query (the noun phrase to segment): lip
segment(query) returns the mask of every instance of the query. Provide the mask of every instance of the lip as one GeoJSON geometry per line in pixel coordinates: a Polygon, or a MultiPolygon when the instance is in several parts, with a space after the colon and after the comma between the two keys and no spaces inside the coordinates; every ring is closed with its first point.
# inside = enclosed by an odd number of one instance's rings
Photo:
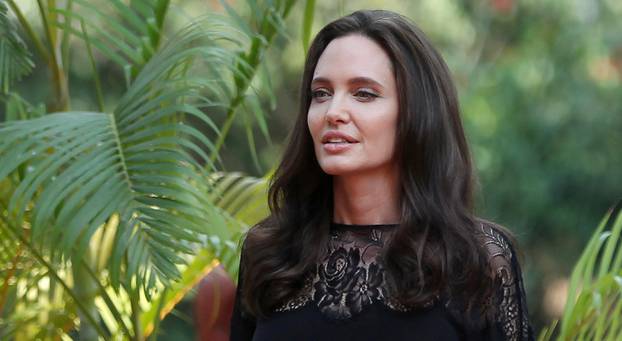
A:
{"type": "Polygon", "coordinates": [[[344,152],[352,148],[355,143],[325,143],[321,146],[325,152],[329,154],[336,154],[344,152]]]}
{"type": "Polygon", "coordinates": [[[341,132],[335,131],[328,131],[323,135],[321,140],[322,144],[327,144],[330,139],[338,138],[343,139],[347,142],[350,143],[357,143],[358,141],[351,136],[347,134],[341,132]]]}
{"type": "Polygon", "coordinates": [[[330,154],[335,154],[340,153],[346,151],[351,148],[355,144],[359,142],[351,136],[347,134],[336,131],[327,131],[322,137],[322,146],[324,151],[330,154]],[[335,138],[342,139],[347,142],[333,143],[329,143],[328,141],[335,138]]]}

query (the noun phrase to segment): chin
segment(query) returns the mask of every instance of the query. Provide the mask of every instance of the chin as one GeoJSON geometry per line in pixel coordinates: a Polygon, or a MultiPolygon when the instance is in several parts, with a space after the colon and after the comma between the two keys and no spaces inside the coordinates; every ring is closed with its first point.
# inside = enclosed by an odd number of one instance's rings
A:
{"type": "Polygon", "coordinates": [[[326,174],[335,176],[340,175],[344,175],[349,173],[356,172],[357,168],[358,167],[354,167],[351,165],[347,165],[336,163],[330,162],[332,163],[320,163],[321,168],[326,174]]]}

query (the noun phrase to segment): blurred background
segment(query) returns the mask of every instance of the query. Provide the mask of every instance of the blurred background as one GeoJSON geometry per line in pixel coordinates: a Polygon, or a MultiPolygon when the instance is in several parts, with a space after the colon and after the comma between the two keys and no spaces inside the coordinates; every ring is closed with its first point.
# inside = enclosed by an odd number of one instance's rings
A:
{"type": "MultiPolygon", "coordinates": [[[[478,214],[508,227],[518,238],[532,324],[537,332],[562,312],[569,274],[587,240],[607,210],[622,194],[622,0],[414,0],[408,1],[366,0],[362,1],[316,1],[311,36],[328,22],[356,10],[378,8],[392,10],[411,18],[429,37],[444,57],[453,73],[460,96],[463,118],[479,177],[478,214]]],[[[298,2],[283,24],[287,35],[278,36],[264,58],[264,69],[254,85],[266,115],[267,134],[260,127],[235,120],[221,152],[224,170],[262,177],[277,164],[289,130],[297,113],[298,86],[304,60],[301,26],[305,2],[298,2]]],[[[95,94],[90,89],[92,75],[86,51],[78,42],[70,50],[72,62],[71,79],[72,110],[96,108],[95,94]]],[[[162,323],[160,339],[195,339],[194,292],[190,292],[162,323]]],[[[200,14],[226,11],[221,2],[201,0],[171,1],[172,19],[165,28],[172,32],[200,14]]],[[[105,103],[115,103],[124,89],[114,90],[124,76],[118,67],[103,58],[96,58],[103,86],[107,89],[105,103]]],[[[38,69],[16,86],[33,104],[49,97],[45,69],[38,69]]],[[[34,1],[18,1],[26,16],[37,16],[34,1]]],[[[226,1],[242,14],[252,11],[245,2],[226,1]]],[[[215,111],[209,114],[220,127],[226,113],[215,111]]],[[[106,1],[92,0],[92,4],[105,6],[106,1]]]]}

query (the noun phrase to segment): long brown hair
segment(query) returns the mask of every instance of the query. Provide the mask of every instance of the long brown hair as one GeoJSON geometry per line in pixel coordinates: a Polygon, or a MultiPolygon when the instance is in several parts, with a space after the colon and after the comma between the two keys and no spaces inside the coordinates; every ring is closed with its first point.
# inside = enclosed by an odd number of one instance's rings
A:
{"type": "Polygon", "coordinates": [[[477,219],[473,212],[473,175],[471,159],[461,121],[457,95],[450,73],[443,59],[420,30],[407,19],[393,12],[376,10],[356,12],[330,23],[319,32],[309,48],[301,84],[299,112],[281,162],[272,180],[269,192],[270,216],[249,231],[244,243],[241,269],[243,301],[246,309],[255,316],[264,317],[275,307],[300,289],[303,279],[324,253],[333,213],[332,178],[321,170],[315,156],[312,139],[307,126],[307,114],[311,99],[310,82],[320,55],[333,39],[352,34],[359,34],[369,38],[381,46],[391,59],[399,95],[399,108],[395,150],[400,169],[400,199],[401,219],[394,236],[383,252],[389,283],[403,304],[418,307],[439,296],[449,297],[458,302],[466,302],[466,306],[482,306],[493,285],[485,251],[476,236],[477,219]]]}

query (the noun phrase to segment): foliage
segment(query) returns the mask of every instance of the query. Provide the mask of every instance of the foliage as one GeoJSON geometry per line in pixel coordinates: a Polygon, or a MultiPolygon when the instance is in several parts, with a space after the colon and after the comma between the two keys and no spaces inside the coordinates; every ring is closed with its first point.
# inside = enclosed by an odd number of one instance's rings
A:
{"type": "MultiPolygon", "coordinates": [[[[239,107],[259,106],[250,85],[273,38],[282,31],[282,23],[295,1],[248,2],[255,14],[247,21],[227,4],[227,16],[211,14],[167,36],[164,29],[170,1],[111,0],[106,8],[89,1],[77,0],[58,5],[54,0],[37,2],[44,34],[40,37],[14,1],[0,2],[2,38],[0,46],[11,46],[9,67],[28,65],[29,54],[7,12],[7,3],[51,74],[52,95],[43,113],[11,88],[29,69],[11,75],[3,71],[7,122],[0,123],[0,237],[0,268],[0,334],[5,339],[55,338],[78,331],[80,339],[143,339],[189,288],[219,259],[229,270],[236,267],[236,239],[256,214],[266,214],[258,204],[253,211],[241,207],[239,202],[258,195],[265,181],[216,173],[219,151],[239,107]],[[90,111],[70,111],[69,46],[77,40],[87,49],[98,109],[90,111]],[[106,58],[122,70],[124,93],[107,113],[96,58],[106,58]],[[220,128],[210,119],[211,112],[225,110],[229,120],[220,128]],[[99,24],[106,21],[106,30],[99,24]]],[[[259,123],[263,122],[263,110],[253,114],[259,123]]]]}
{"type": "Polygon", "coordinates": [[[572,273],[568,297],[560,325],[556,322],[541,332],[539,340],[550,340],[557,327],[558,331],[558,340],[620,340],[622,336],[622,203],[618,203],[605,217],[595,232],[583,252],[572,273]]]}
{"type": "Polygon", "coordinates": [[[0,76],[0,88],[3,93],[7,93],[12,83],[18,80],[31,71],[34,65],[29,52],[25,44],[16,31],[16,26],[10,20],[8,16],[8,8],[4,2],[0,2],[0,34],[3,38],[0,42],[0,76]]]}

